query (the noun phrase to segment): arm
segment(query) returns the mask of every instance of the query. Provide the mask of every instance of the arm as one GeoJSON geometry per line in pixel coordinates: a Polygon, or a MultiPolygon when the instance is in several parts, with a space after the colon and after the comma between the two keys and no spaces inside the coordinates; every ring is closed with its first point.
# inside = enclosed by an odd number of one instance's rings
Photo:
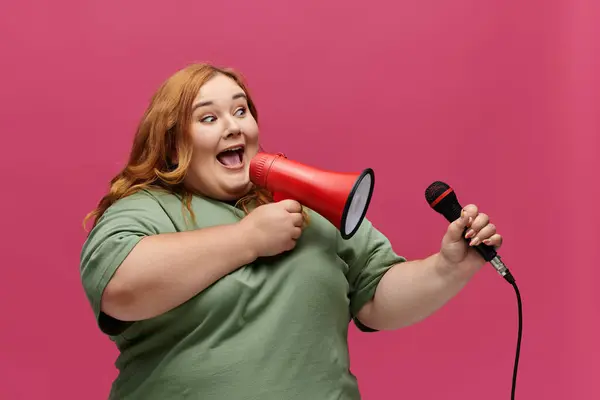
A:
{"type": "Polygon", "coordinates": [[[449,267],[438,252],[428,258],[396,264],[385,273],[378,286],[373,299],[360,310],[357,316],[362,323],[376,330],[393,330],[419,322],[438,310],[460,291],[479,268],[475,267],[464,270],[455,270],[449,267]]]}
{"type": "Polygon", "coordinates": [[[231,224],[211,227],[185,232],[178,232],[173,222],[156,199],[153,194],[142,191],[120,200],[111,206],[98,221],[85,240],[80,257],[80,271],[84,292],[90,303],[101,331],[110,335],[119,334],[135,321],[156,316],[175,307],[206,288],[221,277],[254,259],[254,250],[243,241],[248,227],[242,226],[241,221],[232,220],[231,224]]]}
{"type": "Polygon", "coordinates": [[[235,217],[223,220],[223,216],[207,219],[200,228],[190,231],[178,232],[174,223],[153,194],[142,190],[116,202],[105,212],[91,231],[82,248],[80,269],[83,286],[99,326],[104,333],[116,336],[136,321],[158,316],[180,305],[204,290],[224,276],[245,265],[253,262],[257,257],[274,255],[293,248],[300,234],[303,221],[300,203],[289,200],[259,207],[240,220],[235,217]]]}
{"type": "Polygon", "coordinates": [[[471,246],[483,242],[496,248],[501,246],[502,238],[496,231],[495,225],[489,223],[489,218],[486,214],[480,213],[475,205],[465,207],[460,217],[449,225],[443,238],[440,252],[425,259],[393,265],[383,276],[380,281],[372,300],[366,303],[358,313],[358,319],[373,329],[386,330],[400,328],[422,320],[440,308],[461,290],[471,278],[486,262],[471,246]],[[464,238],[471,239],[469,244],[464,238]]]}
{"type": "Polygon", "coordinates": [[[227,274],[244,265],[253,262],[256,256],[251,246],[247,245],[247,233],[241,223],[211,227],[193,231],[158,234],[142,238],[121,264],[104,290],[101,301],[101,310],[106,314],[123,321],[133,321],[154,317],[178,306],[208,287],[227,274]]]}

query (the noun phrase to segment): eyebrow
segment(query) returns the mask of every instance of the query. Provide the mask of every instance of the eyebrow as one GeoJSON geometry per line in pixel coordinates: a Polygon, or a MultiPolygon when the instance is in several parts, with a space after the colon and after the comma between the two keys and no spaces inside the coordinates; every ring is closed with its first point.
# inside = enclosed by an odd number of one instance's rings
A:
{"type": "MultiPolygon", "coordinates": [[[[199,102],[194,105],[193,104],[192,112],[196,110],[198,108],[213,104],[213,101],[208,100],[210,101],[205,101],[199,102]]],[[[232,96],[232,100],[235,100],[241,98],[245,99],[247,102],[247,96],[243,93],[238,93],[232,96]]]]}

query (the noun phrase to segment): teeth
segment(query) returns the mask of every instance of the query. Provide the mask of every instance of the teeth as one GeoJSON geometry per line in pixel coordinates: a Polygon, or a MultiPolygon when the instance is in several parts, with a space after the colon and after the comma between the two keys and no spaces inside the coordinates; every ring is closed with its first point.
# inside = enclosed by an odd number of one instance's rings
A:
{"type": "Polygon", "coordinates": [[[242,146],[237,146],[239,147],[231,148],[224,151],[238,151],[243,149],[242,146]]]}

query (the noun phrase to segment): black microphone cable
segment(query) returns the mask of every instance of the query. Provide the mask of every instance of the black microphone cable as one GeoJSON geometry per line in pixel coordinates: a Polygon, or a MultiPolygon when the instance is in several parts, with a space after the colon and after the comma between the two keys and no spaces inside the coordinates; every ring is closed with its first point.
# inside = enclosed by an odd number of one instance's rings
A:
{"type": "MultiPolygon", "coordinates": [[[[501,259],[494,247],[482,243],[474,247],[483,258],[492,265],[503,278],[514,288],[517,300],[518,314],[518,329],[516,349],[512,379],[511,400],[515,399],[516,384],[520,354],[522,334],[522,301],[519,289],[513,276],[501,259]]],[[[436,181],[431,184],[425,191],[426,200],[433,209],[444,216],[450,223],[461,217],[462,207],[458,201],[456,194],[452,188],[444,182],[436,181]]]]}

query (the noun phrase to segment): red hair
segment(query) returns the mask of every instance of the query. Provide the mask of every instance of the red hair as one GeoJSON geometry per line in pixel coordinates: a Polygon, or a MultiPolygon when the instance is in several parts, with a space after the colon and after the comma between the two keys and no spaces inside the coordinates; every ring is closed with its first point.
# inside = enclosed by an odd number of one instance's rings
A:
{"type": "MultiPolygon", "coordinates": [[[[89,219],[94,219],[94,225],[107,209],[118,200],[141,190],[149,188],[165,190],[179,195],[193,220],[195,217],[190,205],[193,194],[189,188],[184,187],[183,181],[192,158],[192,145],[189,130],[192,120],[192,105],[201,87],[215,75],[222,74],[234,80],[246,94],[249,111],[258,123],[257,109],[241,76],[232,69],[218,68],[212,65],[201,63],[190,65],[176,72],[163,83],[153,96],[140,122],[135,135],[127,164],[110,182],[108,193],[102,197],[97,207],[84,218],[84,226],[89,219]]],[[[248,214],[250,205],[259,206],[273,201],[271,193],[255,186],[249,193],[237,202],[237,206],[248,214]]]]}

